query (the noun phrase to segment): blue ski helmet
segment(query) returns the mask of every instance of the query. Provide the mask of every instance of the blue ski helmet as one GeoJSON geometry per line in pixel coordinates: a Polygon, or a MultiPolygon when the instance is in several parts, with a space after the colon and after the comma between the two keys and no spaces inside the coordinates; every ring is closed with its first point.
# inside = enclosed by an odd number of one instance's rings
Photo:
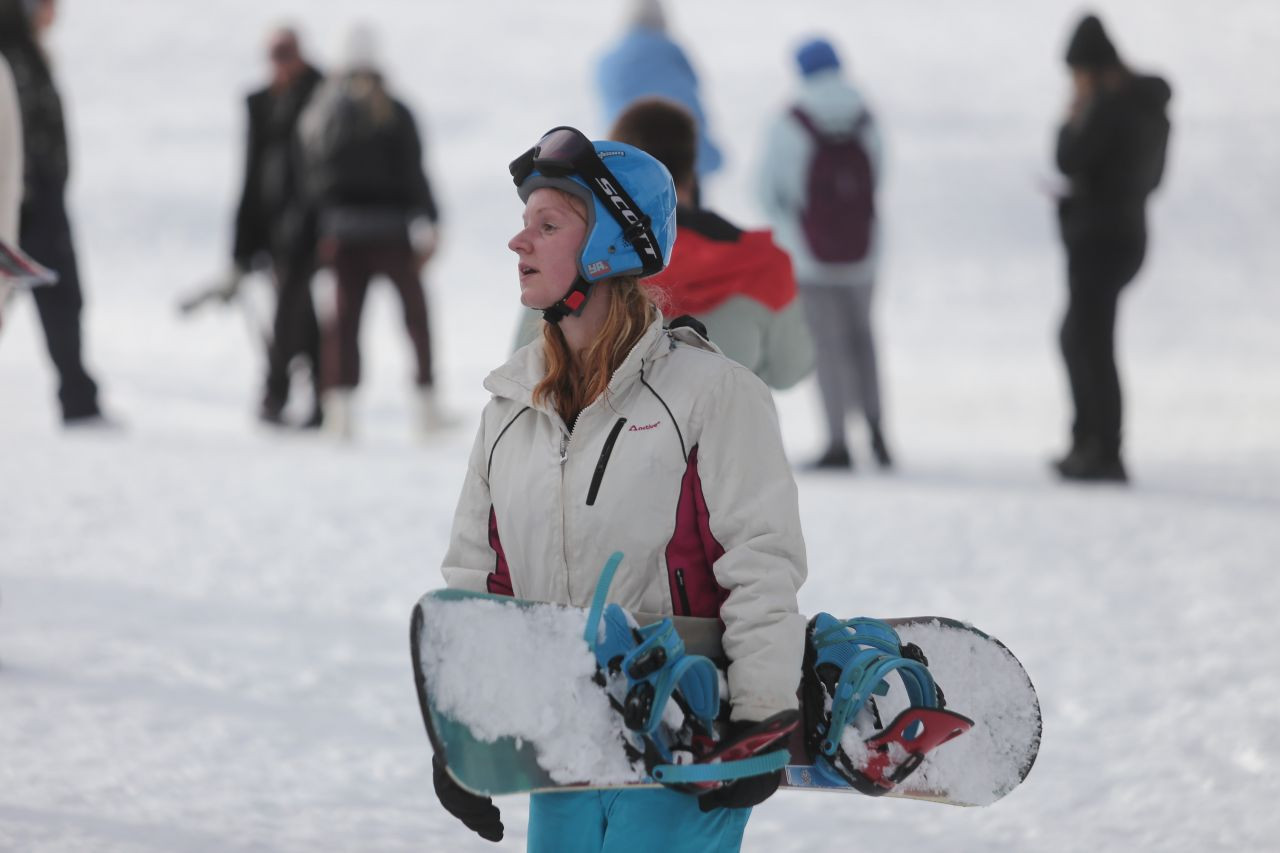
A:
{"type": "Polygon", "coordinates": [[[533,147],[510,165],[520,199],[525,202],[536,189],[547,187],[563,190],[582,200],[587,206],[587,232],[578,261],[579,276],[587,283],[625,275],[649,276],[660,272],[669,263],[676,236],[676,197],[673,181],[667,169],[655,158],[634,146],[612,141],[591,141],[574,128],[560,127],[549,132],[533,147]]]}

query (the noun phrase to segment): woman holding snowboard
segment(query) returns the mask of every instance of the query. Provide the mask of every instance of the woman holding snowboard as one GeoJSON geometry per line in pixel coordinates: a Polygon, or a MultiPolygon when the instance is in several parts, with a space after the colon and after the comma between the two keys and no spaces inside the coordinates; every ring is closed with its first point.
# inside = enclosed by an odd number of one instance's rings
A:
{"type": "MultiPolygon", "coordinates": [[[[624,143],[591,141],[572,127],[555,128],[510,165],[524,211],[523,226],[507,245],[516,254],[522,305],[543,313],[542,338],[522,348],[484,381],[492,396],[482,415],[442,569],[449,586],[584,607],[591,602],[601,568],[614,550],[626,554],[608,597],[631,611],[721,619],[732,710],[724,740],[731,741],[760,721],[796,707],[805,627],[795,596],[807,570],[794,481],[784,454],[772,399],[766,386],[688,327],[667,328],[640,280],[666,267],[675,241],[675,192],[669,172],[650,155],[624,143]]],[[[621,789],[532,795],[527,843],[530,851],[737,851],[751,808],[775,792],[780,776],[745,777],[698,797],[668,789],[621,789]]],[[[434,783],[442,804],[482,837],[497,841],[503,834],[497,807],[454,784],[437,758],[434,783]]]]}

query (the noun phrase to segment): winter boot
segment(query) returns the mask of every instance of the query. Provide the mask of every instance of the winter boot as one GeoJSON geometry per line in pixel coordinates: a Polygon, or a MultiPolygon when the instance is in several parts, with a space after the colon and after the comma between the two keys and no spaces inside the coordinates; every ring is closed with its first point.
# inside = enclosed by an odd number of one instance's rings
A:
{"type": "Polygon", "coordinates": [[[848,470],[853,468],[853,462],[847,447],[843,445],[837,446],[833,445],[828,448],[826,452],[808,467],[813,470],[848,470]]]}
{"type": "Polygon", "coordinates": [[[1118,450],[1109,451],[1104,449],[1098,441],[1087,441],[1075,446],[1067,456],[1054,462],[1053,466],[1064,480],[1123,483],[1128,481],[1127,472],[1120,457],[1118,450]]]}
{"type": "Polygon", "coordinates": [[[322,410],[324,415],[323,432],[342,441],[350,441],[354,438],[353,411],[354,388],[335,388],[324,392],[322,410]]]}
{"type": "Polygon", "coordinates": [[[879,467],[883,469],[890,469],[893,465],[893,461],[879,424],[871,424],[870,429],[871,447],[873,455],[879,467]]]}
{"type": "Polygon", "coordinates": [[[124,430],[121,422],[100,412],[93,413],[93,414],[64,418],[62,425],[65,429],[77,431],[91,431],[112,432],[124,430]]]}

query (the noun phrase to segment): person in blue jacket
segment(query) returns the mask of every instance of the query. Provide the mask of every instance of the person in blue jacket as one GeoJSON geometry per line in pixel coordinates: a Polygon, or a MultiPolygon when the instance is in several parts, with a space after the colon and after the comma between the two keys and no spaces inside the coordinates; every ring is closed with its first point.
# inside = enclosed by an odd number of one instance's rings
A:
{"type": "Polygon", "coordinates": [[[690,111],[696,119],[698,129],[697,176],[704,178],[720,169],[723,161],[722,154],[710,136],[700,98],[698,78],[685,52],[668,34],[665,16],[659,0],[635,0],[628,27],[619,41],[599,59],[597,70],[597,84],[603,102],[605,126],[612,126],[621,113],[637,99],[646,96],[661,96],[675,101],[690,111]]]}

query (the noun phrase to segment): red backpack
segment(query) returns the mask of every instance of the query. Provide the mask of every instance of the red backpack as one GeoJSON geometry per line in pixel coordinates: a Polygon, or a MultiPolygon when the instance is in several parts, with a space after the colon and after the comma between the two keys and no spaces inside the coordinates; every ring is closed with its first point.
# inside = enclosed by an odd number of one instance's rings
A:
{"type": "Polygon", "coordinates": [[[872,224],[875,216],[874,185],[870,158],[861,141],[862,130],[871,122],[870,113],[862,111],[850,129],[836,133],[823,132],[798,106],[791,113],[809,133],[815,144],[808,174],[805,207],[801,214],[801,223],[811,251],[817,261],[829,263],[848,263],[862,260],[869,250],[872,224]]]}

